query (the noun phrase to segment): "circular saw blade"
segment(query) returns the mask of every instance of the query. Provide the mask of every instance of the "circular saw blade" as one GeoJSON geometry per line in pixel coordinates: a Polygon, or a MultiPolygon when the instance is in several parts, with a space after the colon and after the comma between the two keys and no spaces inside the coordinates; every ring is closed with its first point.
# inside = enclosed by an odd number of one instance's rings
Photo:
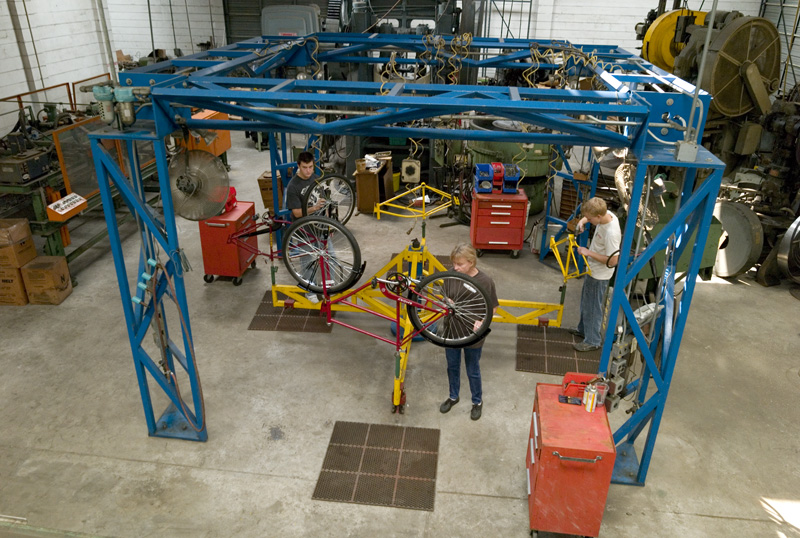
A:
{"type": "Polygon", "coordinates": [[[229,179],[227,171],[221,160],[209,152],[197,150],[193,150],[176,155],[169,164],[169,173],[174,210],[176,214],[186,219],[196,221],[204,220],[221,214],[229,195],[229,179]]]}

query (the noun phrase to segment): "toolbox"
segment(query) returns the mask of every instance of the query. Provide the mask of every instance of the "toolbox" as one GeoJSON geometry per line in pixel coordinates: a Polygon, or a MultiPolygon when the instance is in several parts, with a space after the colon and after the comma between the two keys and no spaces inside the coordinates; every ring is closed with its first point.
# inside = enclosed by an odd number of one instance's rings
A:
{"type": "MultiPolygon", "coordinates": [[[[255,218],[255,202],[238,201],[236,206],[231,210],[221,215],[204,220],[199,222],[201,243],[205,278],[206,282],[211,282],[215,276],[233,277],[236,285],[241,284],[241,277],[249,266],[255,267],[256,254],[240,247],[235,243],[229,241],[230,235],[253,222],[255,218]]],[[[258,247],[257,236],[252,236],[243,240],[257,251],[258,247]]]]}
{"type": "Polygon", "coordinates": [[[563,384],[537,384],[527,450],[526,465],[530,527],[531,531],[543,531],[585,536],[598,536],[615,461],[616,451],[605,408],[601,405],[589,413],[584,406],[559,402],[559,396],[563,396],[563,384]]]}

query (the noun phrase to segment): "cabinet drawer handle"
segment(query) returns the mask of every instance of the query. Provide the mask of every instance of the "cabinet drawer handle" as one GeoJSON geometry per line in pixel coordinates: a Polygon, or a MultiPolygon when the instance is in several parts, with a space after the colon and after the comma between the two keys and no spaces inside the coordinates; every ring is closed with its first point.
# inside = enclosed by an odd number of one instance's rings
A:
{"type": "Polygon", "coordinates": [[[528,496],[532,495],[531,494],[530,481],[530,469],[526,469],[527,480],[527,484],[528,496]]]}
{"type": "Polygon", "coordinates": [[[497,245],[506,245],[510,244],[508,242],[494,241],[489,241],[488,244],[497,245]]]}
{"type": "Polygon", "coordinates": [[[504,205],[492,204],[491,207],[494,208],[505,208],[509,209],[513,207],[510,205],[504,205]]]}
{"type": "Polygon", "coordinates": [[[534,442],[537,449],[538,449],[538,426],[537,413],[535,412],[533,413],[534,433],[534,442]]]}
{"type": "Polygon", "coordinates": [[[595,463],[598,461],[602,460],[602,456],[597,455],[595,459],[580,458],[561,456],[558,451],[553,451],[553,455],[558,457],[561,460],[586,463],[595,463]]]}
{"type": "Polygon", "coordinates": [[[493,212],[495,211],[491,212],[491,215],[495,216],[510,216],[511,214],[511,212],[493,212]]]}
{"type": "Polygon", "coordinates": [[[508,225],[511,223],[507,221],[490,221],[490,224],[495,225],[508,225]]]}
{"type": "Polygon", "coordinates": [[[206,222],[205,224],[210,227],[223,228],[228,227],[228,223],[218,223],[206,222]]]}
{"type": "Polygon", "coordinates": [[[535,457],[534,440],[532,439],[530,439],[531,459],[531,463],[534,464],[535,462],[535,457]]]}

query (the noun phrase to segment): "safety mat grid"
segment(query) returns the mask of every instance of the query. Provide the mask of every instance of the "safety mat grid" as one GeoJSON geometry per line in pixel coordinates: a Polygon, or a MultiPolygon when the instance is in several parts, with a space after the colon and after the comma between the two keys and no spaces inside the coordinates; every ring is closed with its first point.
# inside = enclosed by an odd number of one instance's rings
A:
{"type": "Polygon", "coordinates": [[[430,511],[434,509],[436,475],[440,432],[434,429],[336,421],[312,499],[386,506],[430,511]]]}
{"type": "Polygon", "coordinates": [[[563,375],[568,372],[593,373],[598,371],[601,355],[601,350],[586,352],[577,352],[571,345],[583,340],[578,337],[571,335],[566,329],[550,327],[517,325],[516,370],[521,371],[557,375],[563,375]]]}
{"type": "MultiPolygon", "coordinates": [[[[324,317],[320,315],[320,311],[315,309],[291,308],[276,307],[272,305],[272,295],[271,290],[267,290],[247,330],[298,332],[323,333],[331,333],[332,326],[328,326],[324,317]]],[[[335,311],[331,314],[335,318],[335,311]]]]}

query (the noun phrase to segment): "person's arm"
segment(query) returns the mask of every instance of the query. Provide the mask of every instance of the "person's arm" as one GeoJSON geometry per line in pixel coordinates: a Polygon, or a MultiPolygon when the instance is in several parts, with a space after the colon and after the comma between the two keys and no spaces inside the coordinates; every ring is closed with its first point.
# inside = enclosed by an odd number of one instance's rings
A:
{"type": "Polygon", "coordinates": [[[579,234],[583,233],[585,226],[588,222],[588,220],[586,217],[582,217],[578,222],[576,226],[576,233],[579,234]]]}
{"type": "Polygon", "coordinates": [[[619,256],[618,252],[610,256],[609,256],[592,251],[585,247],[577,247],[578,254],[591,258],[610,267],[614,267],[617,265],[619,256]]]}

